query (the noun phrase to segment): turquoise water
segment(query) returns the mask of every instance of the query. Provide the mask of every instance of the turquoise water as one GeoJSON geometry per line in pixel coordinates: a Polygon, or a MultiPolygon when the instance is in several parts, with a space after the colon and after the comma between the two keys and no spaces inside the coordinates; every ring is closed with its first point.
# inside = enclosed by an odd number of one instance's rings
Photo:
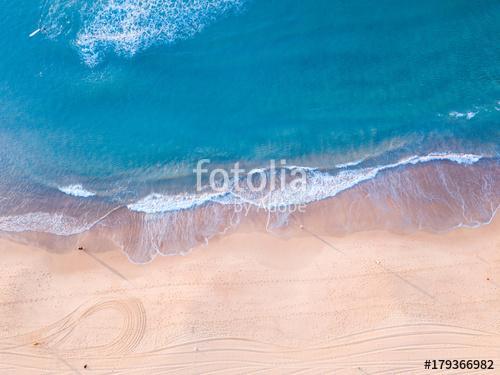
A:
{"type": "MultiPolygon", "coordinates": [[[[81,196],[69,205],[81,208],[79,214],[72,213],[71,225],[76,225],[87,205],[132,204],[152,193],[192,191],[192,169],[198,159],[209,158],[215,163],[228,164],[238,161],[262,167],[271,158],[288,160],[293,164],[332,170],[340,164],[366,159],[365,168],[397,163],[404,157],[438,154],[462,155],[465,161],[473,155],[493,160],[493,168],[498,167],[500,107],[500,3],[496,1],[425,1],[402,3],[398,1],[348,1],[174,0],[18,1],[6,0],[2,10],[0,72],[0,169],[2,176],[0,210],[7,230],[21,231],[41,228],[27,224],[35,214],[69,214],[52,201],[62,190],[81,196]]],[[[65,232],[43,226],[47,232],[65,232]]],[[[499,180],[495,169],[494,182],[499,180]]]]}

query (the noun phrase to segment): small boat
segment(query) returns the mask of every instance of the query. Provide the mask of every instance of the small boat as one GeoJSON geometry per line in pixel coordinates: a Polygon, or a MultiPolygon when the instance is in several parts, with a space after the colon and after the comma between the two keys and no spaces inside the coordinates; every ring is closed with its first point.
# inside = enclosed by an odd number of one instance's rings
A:
{"type": "Polygon", "coordinates": [[[35,30],[30,34],[29,35],[30,39],[31,38],[37,35],[41,30],[41,28],[39,28],[35,30]]]}

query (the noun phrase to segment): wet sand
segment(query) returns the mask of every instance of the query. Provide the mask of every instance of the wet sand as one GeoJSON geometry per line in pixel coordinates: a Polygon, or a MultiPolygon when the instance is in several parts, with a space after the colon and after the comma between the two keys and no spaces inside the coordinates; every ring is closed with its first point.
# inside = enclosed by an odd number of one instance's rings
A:
{"type": "MultiPolygon", "coordinates": [[[[417,233],[402,235],[379,231],[368,231],[337,237],[316,232],[315,227],[307,222],[300,234],[285,239],[261,232],[241,230],[213,240],[184,257],[159,257],[147,265],[134,265],[119,251],[94,251],[97,239],[83,238],[78,245],[85,246],[84,252],[71,247],[62,252],[53,252],[0,239],[0,372],[7,374],[73,373],[112,374],[250,374],[292,373],[297,374],[425,374],[424,361],[428,359],[493,359],[500,367],[500,276],[500,223],[498,219],[489,225],[474,229],[460,229],[444,234],[417,233]]],[[[449,370],[449,374],[474,373],[467,370],[449,370]]]]}

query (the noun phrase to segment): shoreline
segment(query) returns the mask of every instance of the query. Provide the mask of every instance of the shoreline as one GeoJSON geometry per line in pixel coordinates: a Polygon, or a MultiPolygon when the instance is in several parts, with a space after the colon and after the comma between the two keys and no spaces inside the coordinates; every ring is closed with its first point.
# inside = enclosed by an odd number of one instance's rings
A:
{"type": "MultiPolygon", "coordinates": [[[[362,168],[351,171],[341,169],[335,176],[314,170],[307,170],[308,180],[305,189],[277,189],[267,193],[239,192],[218,193],[215,199],[209,193],[197,198],[186,195],[176,197],[159,193],[152,193],[132,204],[105,201],[102,197],[76,197],[61,193],[50,198],[34,195],[16,205],[15,198],[4,209],[4,216],[0,216],[0,230],[12,237],[31,240],[35,246],[42,240],[47,246],[60,248],[89,235],[99,237],[107,243],[112,240],[135,263],[147,263],[159,255],[188,254],[193,248],[225,233],[238,231],[240,226],[282,235],[294,234],[294,229],[288,224],[293,220],[305,225],[317,227],[320,234],[337,236],[372,230],[385,230],[398,233],[411,233],[417,231],[444,232],[461,227],[477,227],[492,222],[500,205],[500,198],[498,194],[500,165],[497,159],[454,161],[458,156],[447,156],[450,160],[421,161],[420,157],[380,168],[362,168]],[[30,198],[36,203],[27,204],[30,198]]],[[[442,158],[436,154],[431,158],[442,158]]]]}
{"type": "Polygon", "coordinates": [[[0,368],[18,373],[37,373],[43,368],[62,373],[83,372],[87,369],[97,374],[116,373],[183,371],[187,373],[218,371],[237,373],[282,371],[289,372],[310,368],[346,373],[385,371],[422,372],[424,360],[435,358],[466,358],[499,360],[500,328],[495,312],[500,309],[500,279],[495,278],[500,259],[499,218],[490,224],[476,229],[462,228],[444,234],[416,233],[403,235],[381,231],[360,232],[340,237],[325,235],[306,225],[299,235],[282,238],[247,228],[220,237],[182,257],[158,257],[146,265],[133,265],[118,251],[93,251],[93,240],[87,237],[85,251],[50,252],[0,239],[0,263],[4,271],[0,277],[0,314],[3,318],[0,333],[0,368]]]}
{"type": "Polygon", "coordinates": [[[500,2],[422,1],[411,3],[351,1],[144,0],[51,0],[34,2],[5,2],[4,10],[0,92],[0,375],[172,375],[351,375],[479,374],[500,373],[500,100],[498,79],[500,2]]]}

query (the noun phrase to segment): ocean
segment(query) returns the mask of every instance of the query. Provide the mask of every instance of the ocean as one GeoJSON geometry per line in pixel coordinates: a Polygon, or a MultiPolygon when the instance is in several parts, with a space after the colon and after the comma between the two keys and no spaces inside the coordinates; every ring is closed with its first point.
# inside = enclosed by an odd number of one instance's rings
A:
{"type": "Polygon", "coordinates": [[[500,3],[496,1],[401,1],[189,0],[53,0],[5,1],[2,7],[0,77],[0,232],[11,237],[43,233],[57,240],[94,231],[113,240],[133,262],[144,263],[159,255],[187,254],[193,247],[242,224],[246,215],[234,206],[251,205],[263,229],[278,234],[290,225],[291,212],[281,208],[305,204],[304,217],[334,212],[337,220],[324,219],[326,231],[336,233],[371,229],[444,231],[461,226],[476,226],[490,223],[500,203],[500,3]],[[288,180],[285,188],[263,194],[235,188],[235,179],[212,189],[208,170],[199,189],[194,171],[202,159],[208,159],[205,168],[230,170],[236,163],[270,177],[270,161],[276,161],[288,180]],[[308,184],[298,192],[288,189],[291,173],[303,172],[308,184]]]}

